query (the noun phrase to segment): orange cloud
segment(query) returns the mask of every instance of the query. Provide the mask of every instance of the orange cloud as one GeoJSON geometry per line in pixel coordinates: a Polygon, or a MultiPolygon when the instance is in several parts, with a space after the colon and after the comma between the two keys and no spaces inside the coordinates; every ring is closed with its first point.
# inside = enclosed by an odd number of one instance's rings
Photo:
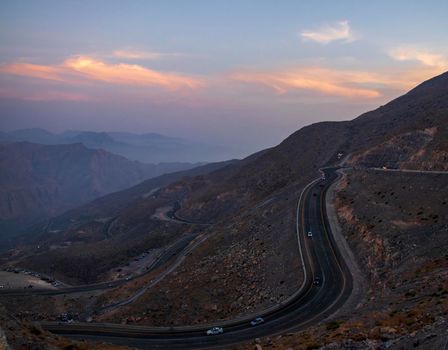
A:
{"type": "Polygon", "coordinates": [[[393,91],[400,92],[404,92],[414,87],[424,81],[445,71],[445,67],[421,67],[417,68],[413,67],[405,69],[389,68],[380,69],[376,71],[356,71],[342,70],[316,66],[306,66],[293,69],[278,71],[255,72],[245,71],[235,72],[230,75],[230,79],[244,83],[267,86],[280,95],[284,94],[290,91],[312,91],[321,95],[348,98],[373,99],[383,97],[393,91]]]}
{"type": "Polygon", "coordinates": [[[161,86],[173,90],[184,87],[191,88],[198,88],[202,83],[197,79],[188,77],[172,73],[161,73],[138,65],[120,64],[113,65],[87,57],[76,57],[65,61],[63,65],[66,68],[79,73],[89,79],[102,81],[114,84],[134,85],[143,86],[161,86]]]}
{"type": "Polygon", "coordinates": [[[12,75],[29,77],[49,80],[60,81],[64,81],[63,75],[64,71],[61,67],[55,66],[48,66],[25,63],[18,63],[0,65],[0,72],[12,75]]]}
{"type": "Polygon", "coordinates": [[[19,63],[7,64],[0,66],[0,73],[57,81],[71,84],[78,83],[82,81],[102,81],[110,84],[127,85],[151,87],[160,87],[171,90],[175,90],[183,88],[195,89],[201,86],[202,82],[198,79],[174,73],[168,73],[152,70],[139,65],[119,64],[109,64],[105,62],[88,57],[77,57],[68,59],[61,65],[38,65],[26,63],[19,63]]]}
{"type": "Polygon", "coordinates": [[[370,99],[379,97],[381,95],[379,91],[375,89],[361,86],[363,84],[370,84],[378,81],[372,74],[364,72],[346,72],[317,67],[303,67],[296,70],[276,72],[238,72],[231,75],[231,79],[247,83],[252,83],[264,85],[273,89],[279,94],[283,94],[291,90],[305,90],[314,91],[324,95],[337,96],[351,98],[357,97],[370,99]]]}
{"type": "Polygon", "coordinates": [[[448,59],[442,55],[430,51],[425,49],[419,48],[415,46],[402,46],[395,48],[390,51],[390,56],[396,60],[401,61],[417,61],[426,66],[433,67],[440,67],[446,69],[448,68],[448,59]]]}

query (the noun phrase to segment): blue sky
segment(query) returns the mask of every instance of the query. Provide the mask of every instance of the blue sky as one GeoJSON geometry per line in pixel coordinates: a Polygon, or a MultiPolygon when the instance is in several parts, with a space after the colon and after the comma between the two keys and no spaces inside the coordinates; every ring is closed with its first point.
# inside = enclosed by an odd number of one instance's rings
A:
{"type": "Polygon", "coordinates": [[[120,130],[139,132],[157,132],[209,142],[236,145],[248,153],[277,143],[300,127],[317,121],[350,119],[367,110],[374,108],[403,93],[416,84],[448,69],[447,19],[448,2],[444,1],[308,1],[60,1],[4,1],[0,5],[0,129],[7,130],[24,127],[41,127],[56,131],[67,129],[120,130]]]}

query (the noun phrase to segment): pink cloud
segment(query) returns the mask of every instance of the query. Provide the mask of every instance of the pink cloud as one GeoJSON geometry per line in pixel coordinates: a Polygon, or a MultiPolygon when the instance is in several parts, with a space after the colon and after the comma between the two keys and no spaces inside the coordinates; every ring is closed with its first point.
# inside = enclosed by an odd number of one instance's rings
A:
{"type": "Polygon", "coordinates": [[[369,75],[369,73],[361,72],[347,72],[318,67],[303,67],[297,69],[273,72],[238,72],[231,74],[231,79],[245,83],[258,84],[270,87],[278,94],[283,94],[293,90],[304,90],[313,91],[325,95],[352,98],[360,97],[369,99],[378,97],[381,95],[379,91],[373,88],[363,87],[362,84],[374,81],[369,75]]]}
{"type": "Polygon", "coordinates": [[[118,64],[109,64],[103,61],[87,57],[80,56],[65,60],[61,65],[39,65],[27,63],[20,63],[5,64],[0,66],[0,73],[4,74],[49,80],[71,84],[71,85],[88,81],[99,81],[116,85],[127,85],[145,87],[158,87],[170,90],[187,89],[196,89],[204,84],[197,78],[170,72],[160,72],[146,68],[140,65],[118,64]]]}
{"type": "Polygon", "coordinates": [[[295,68],[282,70],[260,71],[238,71],[230,74],[230,79],[247,84],[270,87],[276,94],[280,95],[295,91],[309,91],[314,92],[318,95],[332,96],[355,99],[373,99],[383,97],[384,91],[389,90],[393,90],[403,92],[413,87],[423,81],[442,72],[441,68],[428,67],[424,69],[396,69],[392,71],[389,69],[381,69],[374,71],[344,70],[319,66],[303,66],[295,68]]]}
{"type": "Polygon", "coordinates": [[[173,90],[184,88],[194,89],[200,87],[202,84],[198,79],[174,73],[163,73],[143,67],[139,65],[121,64],[108,64],[102,61],[93,59],[88,57],[76,57],[65,61],[63,65],[65,68],[79,73],[87,79],[102,81],[113,84],[141,86],[158,86],[173,90]]]}
{"type": "Polygon", "coordinates": [[[35,78],[58,81],[65,81],[64,76],[64,69],[60,67],[56,66],[49,66],[18,62],[16,63],[0,65],[0,73],[12,75],[28,77],[35,78]]]}
{"type": "Polygon", "coordinates": [[[414,61],[419,62],[424,65],[430,67],[439,67],[443,69],[448,69],[448,58],[438,53],[426,49],[420,48],[414,45],[403,45],[390,50],[389,54],[393,58],[398,61],[414,61]]]}

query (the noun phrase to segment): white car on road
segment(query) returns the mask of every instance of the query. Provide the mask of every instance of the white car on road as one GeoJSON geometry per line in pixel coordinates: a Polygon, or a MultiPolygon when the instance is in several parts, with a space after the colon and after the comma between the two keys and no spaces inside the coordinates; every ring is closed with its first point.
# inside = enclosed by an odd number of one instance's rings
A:
{"type": "Polygon", "coordinates": [[[313,235],[311,231],[308,231],[307,235],[308,237],[312,237],[313,235]]]}
{"type": "Polygon", "coordinates": [[[209,335],[215,335],[222,334],[223,332],[223,328],[219,327],[214,327],[212,328],[208,330],[207,330],[206,334],[209,335]]]}

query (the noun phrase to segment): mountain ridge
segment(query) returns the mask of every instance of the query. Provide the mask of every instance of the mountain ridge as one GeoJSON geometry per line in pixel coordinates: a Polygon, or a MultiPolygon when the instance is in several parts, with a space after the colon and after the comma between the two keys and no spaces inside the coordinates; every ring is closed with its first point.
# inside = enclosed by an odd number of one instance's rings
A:
{"type": "Polygon", "coordinates": [[[191,168],[195,164],[183,163],[144,164],[136,161],[131,161],[119,155],[115,155],[102,149],[93,150],[80,143],[61,145],[45,145],[26,142],[0,144],[0,165],[2,172],[0,179],[1,191],[0,220],[3,232],[9,231],[14,232],[23,229],[35,220],[55,215],[89,201],[99,196],[129,187],[148,178],[175,171],[191,168]]]}
{"type": "MultiPolygon", "coordinates": [[[[308,181],[317,175],[320,167],[339,163],[338,153],[342,153],[345,158],[348,154],[347,164],[352,165],[360,164],[365,167],[395,166],[417,164],[417,160],[412,158],[419,150],[421,159],[425,158],[426,168],[443,170],[448,164],[442,160],[447,158],[446,150],[448,145],[442,142],[446,137],[448,127],[446,122],[448,105],[448,92],[448,72],[421,84],[406,94],[372,111],[364,113],[351,121],[314,123],[294,132],[277,146],[256,153],[240,161],[207,174],[184,200],[180,214],[197,221],[213,220],[216,215],[223,216],[223,212],[219,208],[226,208],[227,214],[234,213],[254,200],[260,200],[292,184],[299,178],[303,181],[308,181]],[[430,99],[434,99],[438,104],[428,116],[424,107],[408,107],[410,95],[412,103],[422,103],[425,107],[430,99]],[[394,154],[398,154],[403,146],[408,148],[407,158],[396,159],[394,154]],[[436,83],[438,91],[428,96],[427,88],[436,83]],[[426,130],[434,127],[437,129],[422,140],[420,136],[426,130]],[[416,101],[415,94],[421,94],[416,101]],[[388,144],[386,139],[393,143],[388,144]]],[[[121,193],[125,195],[127,189],[121,193]]]]}
{"type": "Polygon", "coordinates": [[[129,159],[151,164],[163,162],[206,162],[221,161],[225,159],[232,159],[241,154],[241,150],[217,145],[210,145],[175,137],[171,137],[156,133],[148,133],[138,134],[127,132],[106,132],[84,131],[69,130],[61,133],[53,133],[43,129],[37,128],[29,128],[6,132],[0,132],[0,142],[16,142],[25,141],[49,145],[58,144],[68,144],[80,142],[92,149],[104,149],[112,153],[121,155],[129,159]]]}
{"type": "MultiPolygon", "coordinates": [[[[353,174],[343,179],[336,194],[336,208],[340,220],[347,220],[347,241],[373,278],[369,279],[369,310],[363,312],[381,313],[386,325],[388,321],[399,322],[389,311],[390,305],[381,298],[394,295],[391,300],[404,299],[406,306],[420,308],[405,293],[408,285],[419,289],[419,283],[412,265],[408,272],[412,278],[400,280],[401,264],[419,259],[432,268],[431,276],[436,276],[442,263],[446,265],[440,243],[435,252],[430,237],[446,237],[445,213],[446,205],[438,192],[436,204],[429,198],[414,198],[416,194],[425,197],[425,190],[437,192],[446,190],[443,175],[418,177],[419,173],[375,171],[371,168],[384,168],[426,170],[445,170],[448,163],[448,80],[444,76],[352,121],[315,123],[296,131],[278,145],[221,167],[201,173],[178,174],[150,180],[126,190],[113,193],[65,213],[35,229],[41,244],[39,250],[34,248],[37,242],[17,249],[14,262],[18,266],[54,274],[60,279],[75,284],[103,281],[134,260],[149,252],[160,251],[189,234],[200,234],[205,239],[197,249],[191,251],[177,269],[126,307],[99,316],[98,321],[159,326],[209,323],[255,313],[280,303],[297,290],[303,278],[297,244],[297,200],[306,184],[321,175],[318,168],[339,164],[343,158],[353,174]],[[190,221],[209,225],[186,225],[155,215],[179,206],[176,215],[190,221]],[[422,229],[427,239],[421,239],[419,250],[412,248],[415,243],[410,237],[421,238],[422,229]],[[367,205],[372,207],[372,213],[363,211],[367,205]],[[366,202],[357,202],[362,192],[366,202]]],[[[132,283],[100,296],[94,306],[100,308],[136,291],[132,283]]],[[[150,283],[152,277],[141,277],[140,284],[150,283]]],[[[379,325],[370,323],[367,330],[379,325]]]]}

